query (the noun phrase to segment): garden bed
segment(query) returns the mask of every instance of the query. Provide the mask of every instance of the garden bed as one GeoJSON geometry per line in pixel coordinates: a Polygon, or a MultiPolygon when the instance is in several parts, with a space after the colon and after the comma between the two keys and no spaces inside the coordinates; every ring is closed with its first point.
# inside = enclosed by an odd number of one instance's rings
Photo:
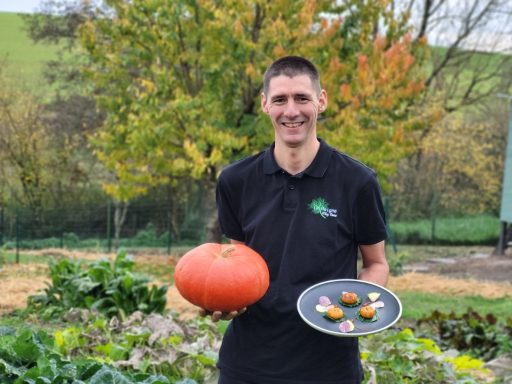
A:
{"type": "MultiPolygon", "coordinates": [[[[512,274],[512,256],[486,256],[485,250],[490,254],[492,249],[480,249],[476,254],[462,247],[457,247],[458,256],[452,255],[453,250],[447,249],[445,253],[449,257],[443,258],[438,252],[433,259],[425,259],[418,263],[409,262],[405,265],[405,269],[409,271],[399,276],[390,277],[388,287],[394,291],[414,291],[445,295],[478,295],[490,299],[512,296],[512,285],[510,281],[512,274]],[[424,266],[428,266],[427,272],[420,272],[425,270],[424,266]]],[[[35,262],[28,264],[5,264],[0,272],[0,289],[3,293],[0,297],[0,313],[5,313],[17,308],[22,308],[26,306],[26,298],[44,287],[47,280],[45,276],[47,268],[45,264],[35,262]]],[[[152,271],[159,270],[158,281],[164,284],[169,282],[172,277],[172,269],[176,261],[173,257],[160,254],[141,253],[134,256],[139,269],[152,271]]],[[[35,259],[39,256],[67,257],[90,260],[94,260],[103,257],[114,258],[114,254],[109,254],[58,249],[25,252],[35,259]]],[[[167,292],[167,307],[177,311],[184,319],[197,316],[197,309],[182,298],[172,285],[167,292]]]]}

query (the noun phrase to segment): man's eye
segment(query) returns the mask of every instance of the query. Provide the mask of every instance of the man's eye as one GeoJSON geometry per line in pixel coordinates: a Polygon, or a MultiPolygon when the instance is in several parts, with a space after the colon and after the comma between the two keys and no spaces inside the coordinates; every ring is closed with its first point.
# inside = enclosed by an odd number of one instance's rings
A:
{"type": "Polygon", "coordinates": [[[307,103],[309,100],[309,98],[305,97],[298,97],[297,100],[298,103],[307,103]]]}
{"type": "Polygon", "coordinates": [[[274,104],[282,104],[286,101],[285,100],[284,98],[275,98],[277,99],[273,99],[272,102],[274,104]]]}

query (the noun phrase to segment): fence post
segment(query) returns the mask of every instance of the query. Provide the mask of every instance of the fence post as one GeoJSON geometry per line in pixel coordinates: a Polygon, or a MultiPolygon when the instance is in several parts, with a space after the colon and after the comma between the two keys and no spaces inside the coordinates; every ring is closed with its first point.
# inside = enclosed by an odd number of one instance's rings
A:
{"type": "Polygon", "coordinates": [[[107,252],[110,253],[111,251],[112,244],[111,237],[111,199],[108,200],[107,209],[107,252]]]}
{"type": "Polygon", "coordinates": [[[390,218],[389,197],[385,197],[384,200],[384,209],[386,220],[386,228],[389,242],[391,243],[394,252],[396,255],[397,251],[396,240],[390,226],[390,218]]]}
{"type": "Polygon", "coordinates": [[[4,222],[4,206],[3,201],[2,204],[0,206],[0,246],[2,246],[4,242],[4,222]]]}
{"type": "Polygon", "coordinates": [[[168,218],[167,222],[168,228],[167,248],[167,254],[169,255],[171,254],[172,238],[172,230],[171,219],[172,221],[171,209],[169,209],[168,212],[167,218],[168,218]]]}
{"type": "Polygon", "coordinates": [[[437,213],[438,197],[437,193],[434,189],[431,206],[431,240],[432,244],[436,244],[436,217],[437,213]]]}
{"type": "Polygon", "coordinates": [[[17,208],[16,211],[16,230],[15,228],[16,236],[16,264],[19,264],[19,260],[20,240],[21,233],[20,228],[20,219],[19,208],[17,208]]]}

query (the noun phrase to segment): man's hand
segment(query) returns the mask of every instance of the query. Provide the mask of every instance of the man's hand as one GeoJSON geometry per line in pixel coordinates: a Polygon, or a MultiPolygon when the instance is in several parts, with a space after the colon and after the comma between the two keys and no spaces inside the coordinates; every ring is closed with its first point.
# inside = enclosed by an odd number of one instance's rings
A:
{"type": "Polygon", "coordinates": [[[214,311],[208,311],[204,309],[200,309],[199,315],[203,317],[210,316],[213,322],[217,322],[220,320],[231,320],[236,317],[242,314],[246,311],[247,308],[243,308],[237,311],[226,312],[214,311]]]}

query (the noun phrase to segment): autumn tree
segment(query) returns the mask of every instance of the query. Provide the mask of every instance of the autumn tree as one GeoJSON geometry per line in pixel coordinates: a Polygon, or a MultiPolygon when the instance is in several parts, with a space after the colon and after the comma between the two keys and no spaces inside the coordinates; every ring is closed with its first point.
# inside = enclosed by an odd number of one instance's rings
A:
{"type": "Polygon", "coordinates": [[[266,67],[278,57],[287,54],[298,54],[311,58],[319,67],[332,104],[319,129],[321,135],[343,150],[376,168],[384,182],[393,171],[397,161],[415,146],[409,132],[420,129],[431,117],[427,110],[422,117],[414,108],[414,100],[422,90],[422,74],[420,68],[425,40],[413,41],[408,34],[408,14],[396,14],[390,1],[346,1],[341,5],[333,1],[256,1],[252,2],[200,0],[196,1],[180,0],[170,2],[162,0],[135,1],[108,0],[110,9],[85,22],[80,29],[82,44],[93,64],[85,70],[95,87],[99,104],[108,113],[105,123],[92,140],[97,155],[117,179],[107,187],[110,193],[125,201],[146,192],[149,186],[177,183],[191,177],[200,180],[209,202],[207,206],[209,240],[218,239],[213,190],[221,168],[230,162],[263,149],[272,141],[272,128],[258,110],[262,76],[266,67]]]}
{"type": "Polygon", "coordinates": [[[46,150],[48,146],[48,137],[45,132],[41,116],[42,106],[29,94],[22,91],[15,90],[8,86],[5,80],[0,77],[0,161],[3,177],[3,189],[7,187],[10,191],[9,195],[14,197],[18,202],[26,203],[32,212],[36,222],[41,221],[44,192],[48,185],[47,170],[49,163],[48,154],[46,150]]]}
{"type": "Polygon", "coordinates": [[[496,212],[499,204],[498,199],[502,177],[507,120],[505,105],[497,99],[497,93],[510,93],[512,81],[512,57],[509,53],[512,48],[510,2],[503,0],[469,0],[461,2],[450,2],[441,0],[396,1],[397,6],[409,11],[415,27],[411,33],[413,40],[427,39],[430,46],[430,57],[426,70],[425,87],[421,104],[427,108],[436,107],[440,116],[439,123],[426,125],[418,139],[418,147],[414,153],[400,163],[399,171],[393,178],[393,188],[395,217],[399,215],[406,217],[430,216],[433,209],[449,214],[496,212]]]}

